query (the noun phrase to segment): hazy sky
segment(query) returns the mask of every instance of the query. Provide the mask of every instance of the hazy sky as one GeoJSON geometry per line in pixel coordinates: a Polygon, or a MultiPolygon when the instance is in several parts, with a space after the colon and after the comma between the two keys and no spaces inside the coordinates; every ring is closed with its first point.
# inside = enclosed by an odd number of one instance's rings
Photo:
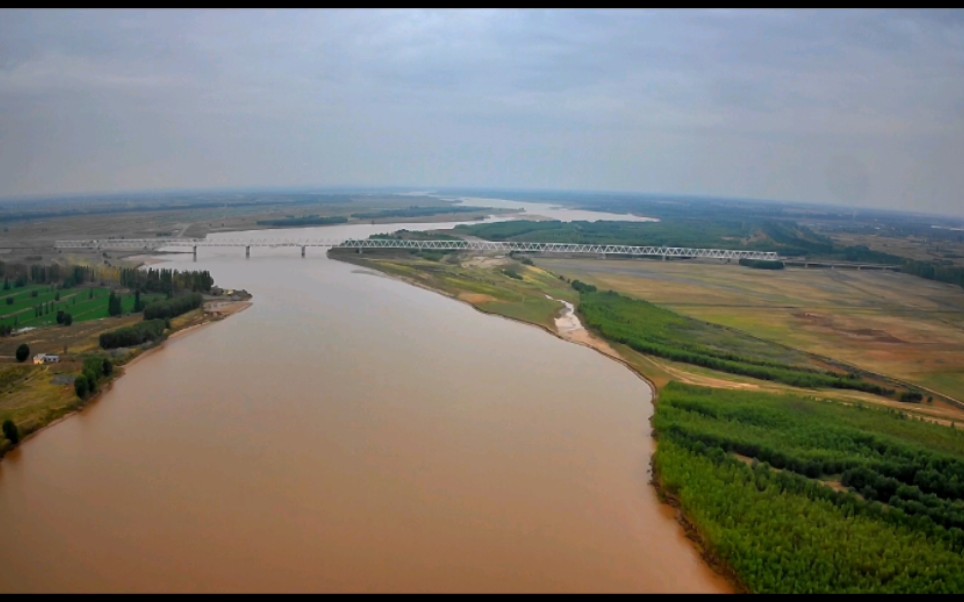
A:
{"type": "Polygon", "coordinates": [[[498,10],[64,11],[0,10],[0,197],[51,193],[257,186],[462,186],[606,190],[750,197],[964,213],[964,11],[910,11],[498,10]]]}

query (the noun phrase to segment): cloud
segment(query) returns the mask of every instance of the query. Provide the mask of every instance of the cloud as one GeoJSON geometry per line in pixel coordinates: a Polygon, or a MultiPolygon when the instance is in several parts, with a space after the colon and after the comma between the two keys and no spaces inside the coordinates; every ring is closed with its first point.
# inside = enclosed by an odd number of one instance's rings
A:
{"type": "Polygon", "coordinates": [[[941,153],[959,153],[964,139],[964,11],[614,10],[166,10],[0,11],[0,196],[36,193],[223,185],[483,185],[495,187],[566,187],[709,194],[905,206],[962,212],[957,194],[964,177],[941,153]],[[863,165],[862,195],[827,161],[863,165]]]}

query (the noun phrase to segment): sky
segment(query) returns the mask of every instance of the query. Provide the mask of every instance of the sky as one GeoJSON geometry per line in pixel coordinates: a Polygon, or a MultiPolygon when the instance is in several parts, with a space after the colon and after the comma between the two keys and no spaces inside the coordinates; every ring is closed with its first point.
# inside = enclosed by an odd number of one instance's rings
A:
{"type": "Polygon", "coordinates": [[[0,197],[151,190],[262,187],[465,187],[616,191],[753,198],[916,210],[964,216],[964,10],[460,10],[17,10],[0,10],[0,197]]]}

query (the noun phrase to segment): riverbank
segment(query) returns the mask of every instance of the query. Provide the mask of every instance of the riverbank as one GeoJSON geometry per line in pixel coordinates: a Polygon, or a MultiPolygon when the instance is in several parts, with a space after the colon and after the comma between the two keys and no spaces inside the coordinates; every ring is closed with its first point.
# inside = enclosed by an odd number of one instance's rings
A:
{"type": "Polygon", "coordinates": [[[32,437],[93,404],[123,376],[125,367],[163,347],[168,339],[180,338],[201,327],[224,319],[252,306],[249,295],[226,300],[216,299],[206,301],[203,306],[171,320],[171,330],[165,339],[157,343],[106,352],[99,350],[98,339],[100,333],[135,324],[143,319],[139,315],[105,319],[83,325],[83,329],[78,335],[60,327],[30,331],[4,340],[4,347],[14,348],[22,343],[28,343],[35,349],[64,349],[57,363],[40,365],[4,363],[0,365],[0,391],[3,395],[0,404],[0,413],[15,422],[18,428],[21,440],[15,445],[5,437],[0,438],[0,459],[32,437]],[[114,371],[99,381],[97,390],[83,399],[79,398],[74,389],[74,377],[82,371],[84,359],[96,353],[107,356],[113,363],[114,371]],[[54,335],[43,339],[46,344],[42,347],[36,344],[38,337],[45,335],[44,330],[52,331],[54,335]]]}

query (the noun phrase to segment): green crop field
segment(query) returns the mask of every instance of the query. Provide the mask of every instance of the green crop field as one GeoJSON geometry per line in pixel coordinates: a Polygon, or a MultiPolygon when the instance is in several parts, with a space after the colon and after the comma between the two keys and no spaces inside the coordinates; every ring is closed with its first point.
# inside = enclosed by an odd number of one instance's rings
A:
{"type": "MultiPolygon", "coordinates": [[[[50,285],[31,285],[0,292],[0,326],[9,325],[15,328],[34,327],[57,325],[57,311],[62,310],[71,314],[74,322],[81,322],[108,317],[108,300],[110,289],[103,287],[82,287],[67,289],[59,289],[50,285]],[[12,303],[6,302],[8,298],[14,299],[12,303]]],[[[121,298],[124,314],[133,313],[135,300],[133,294],[124,294],[121,298]]],[[[146,303],[163,298],[160,294],[144,294],[141,299],[146,303]]]]}

